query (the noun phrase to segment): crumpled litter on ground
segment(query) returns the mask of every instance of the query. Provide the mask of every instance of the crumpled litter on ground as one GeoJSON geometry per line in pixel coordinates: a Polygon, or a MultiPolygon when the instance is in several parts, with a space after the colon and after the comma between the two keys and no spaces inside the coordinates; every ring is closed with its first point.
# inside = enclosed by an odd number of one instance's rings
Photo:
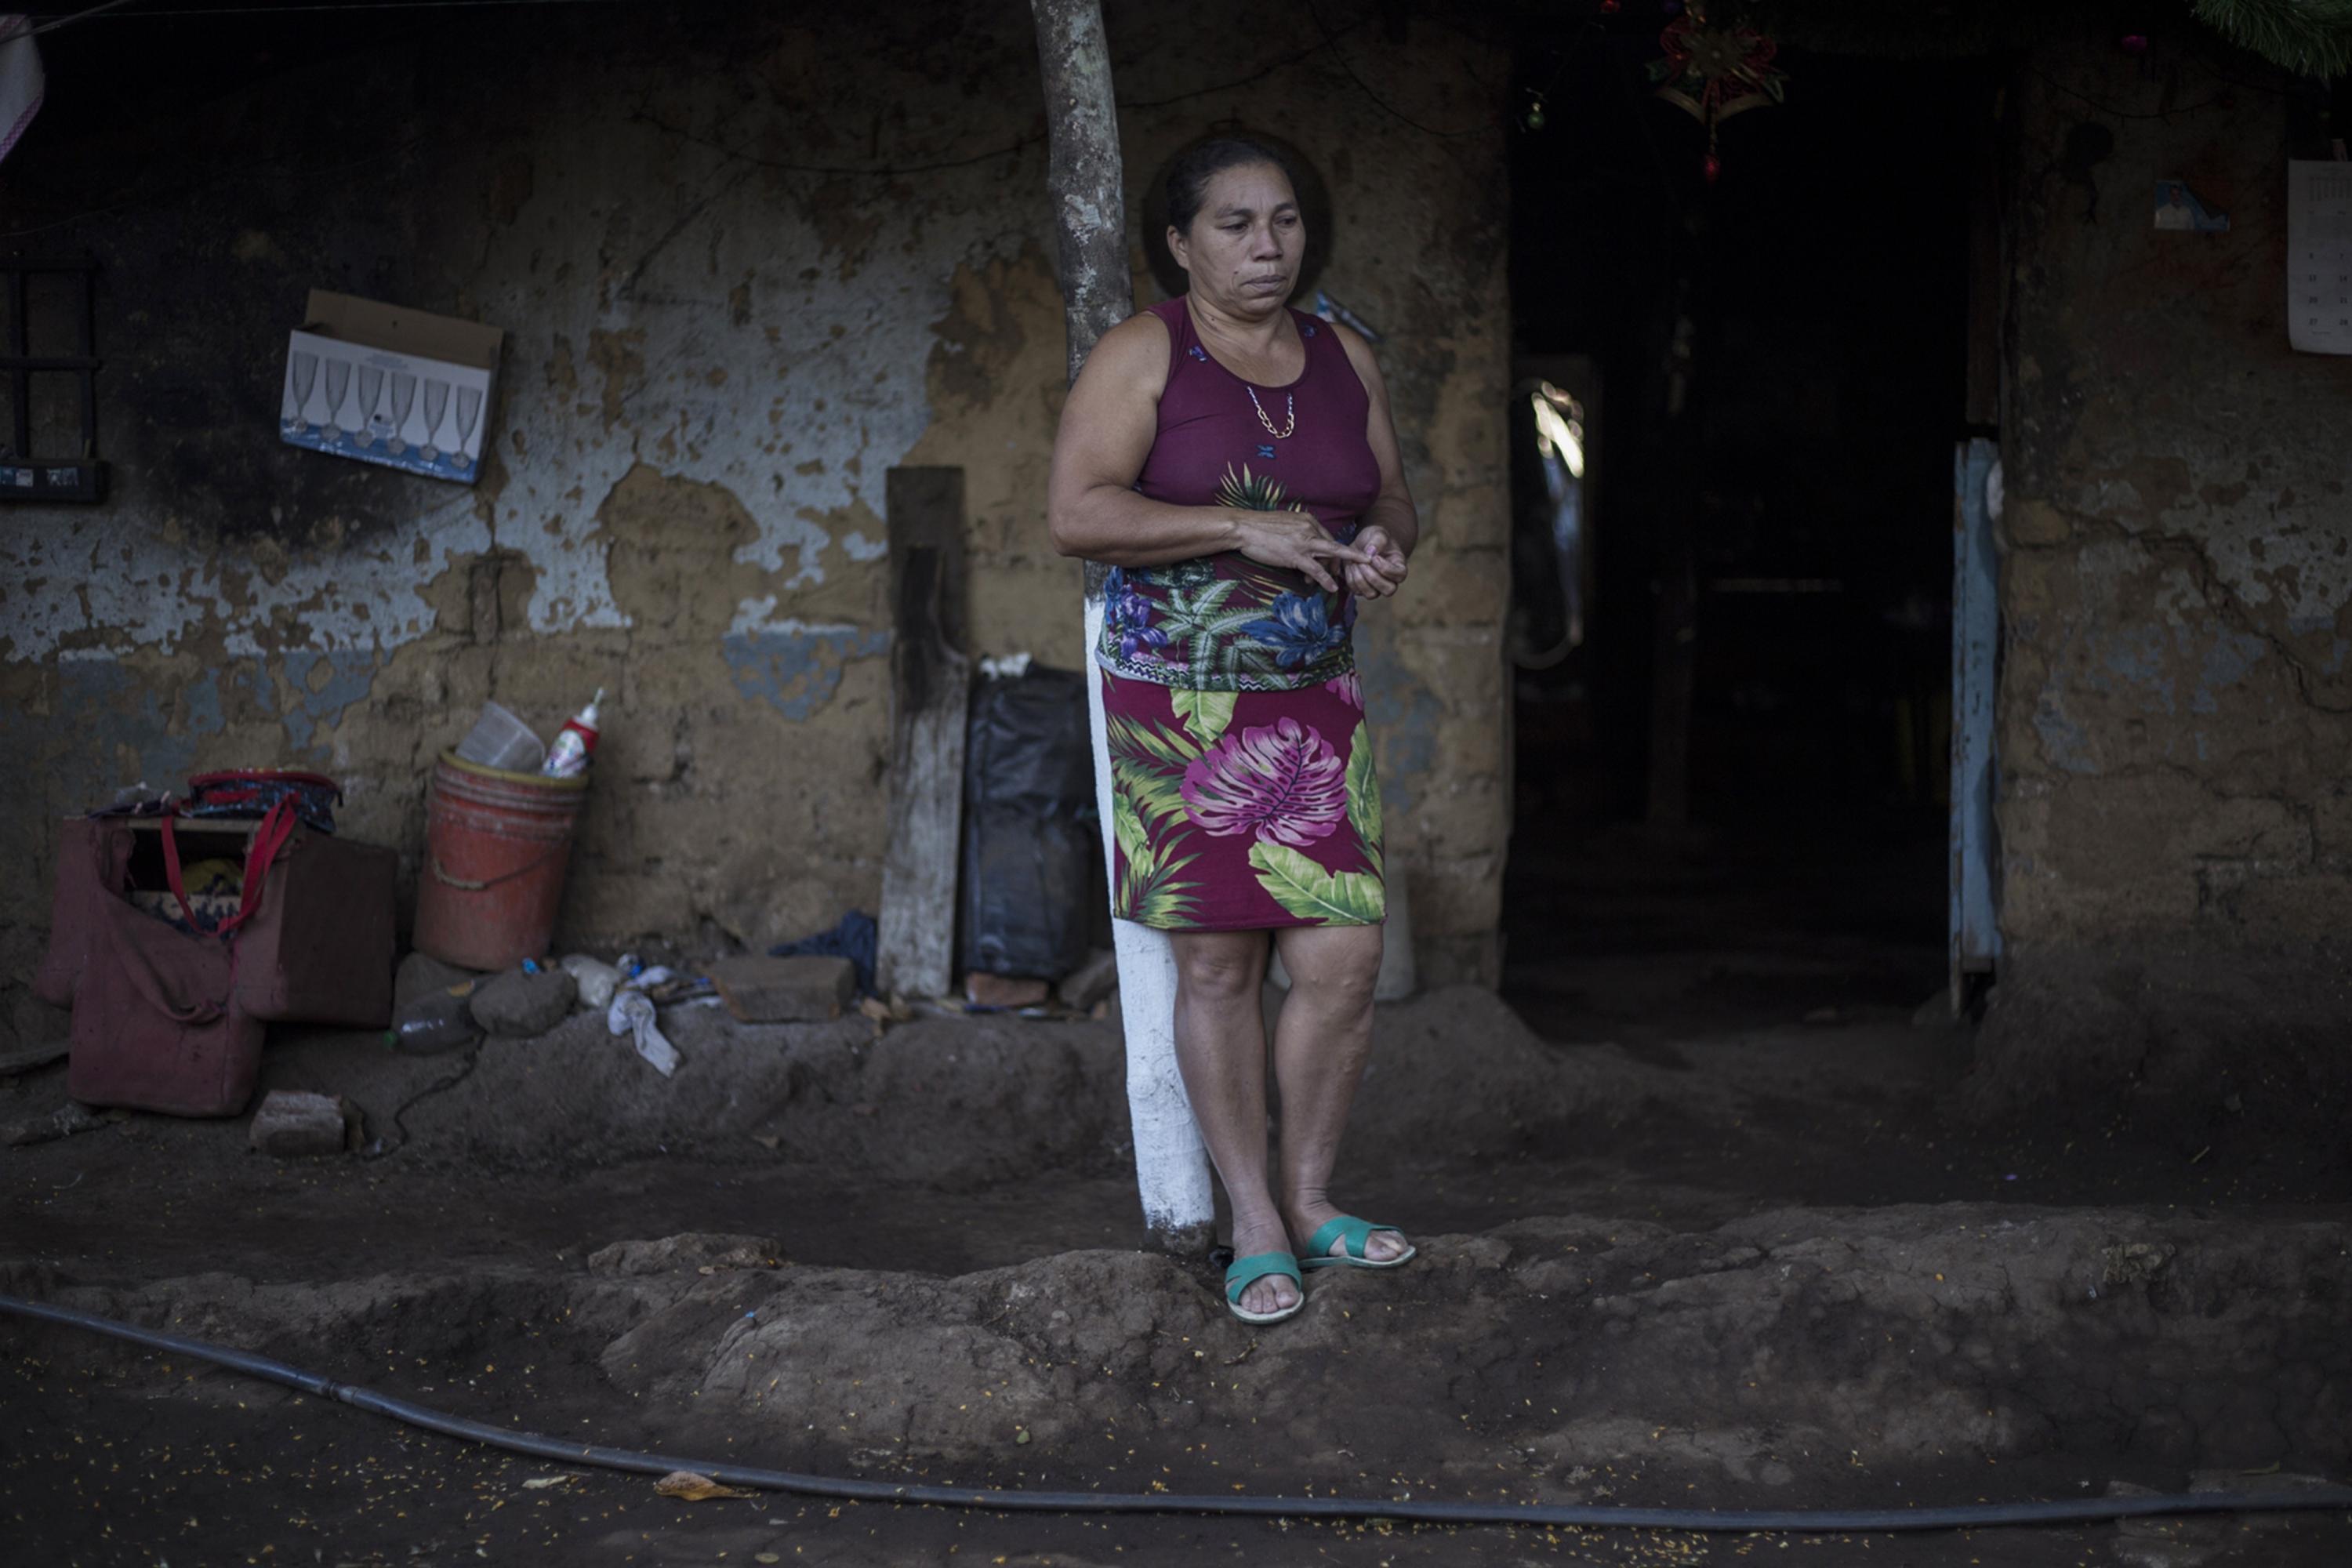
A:
{"type": "MultiPolygon", "coordinates": [[[[663,1077],[673,1075],[680,1060],[675,1048],[659,1029],[655,1004],[646,991],[672,978],[668,968],[657,965],[650,968],[637,968],[615,992],[605,1015],[609,1032],[615,1036],[632,1034],[636,1052],[663,1077]]],[[[633,967],[625,957],[623,968],[633,967]]]]}
{"type": "Polygon", "coordinates": [[[572,976],[577,985],[580,1004],[585,1008],[601,1011],[608,1007],[624,977],[621,969],[588,955],[574,953],[562,958],[559,965],[572,976]]]}
{"type": "Polygon", "coordinates": [[[660,1495],[690,1501],[698,1501],[715,1498],[736,1499],[752,1499],[758,1495],[751,1491],[723,1485],[696,1472],[677,1469],[663,1477],[656,1484],[656,1490],[660,1495]]]}

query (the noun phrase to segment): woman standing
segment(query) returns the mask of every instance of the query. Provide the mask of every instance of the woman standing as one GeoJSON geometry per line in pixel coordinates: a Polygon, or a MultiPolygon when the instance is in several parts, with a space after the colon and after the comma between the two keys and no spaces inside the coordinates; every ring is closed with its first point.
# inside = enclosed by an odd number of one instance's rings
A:
{"type": "Polygon", "coordinates": [[[1190,288],[1104,334],[1070,392],[1055,450],[1048,519],[1057,550],[1111,565],[1099,646],[1113,776],[1114,913],[1171,932],[1179,974],[1174,1023],[1180,1068],[1196,1120],[1232,1205],[1234,1264],[1227,1274],[1228,1305],[1246,1322],[1280,1321],[1302,1306],[1300,1267],[1397,1267],[1414,1254],[1401,1233],[1341,1213],[1327,1191],[1350,1102],[1368,1057],[1385,904],[1380,799],[1350,639],[1356,600],[1397,593],[1418,533],[1383,383],[1361,336],[1288,308],[1306,238],[1293,183],[1278,153],[1231,136],[1198,143],[1168,174],[1169,244],[1190,288]],[[1292,981],[1272,1041],[1284,1111],[1280,1155],[1269,1170],[1261,1004],[1271,933],[1292,981]]]}

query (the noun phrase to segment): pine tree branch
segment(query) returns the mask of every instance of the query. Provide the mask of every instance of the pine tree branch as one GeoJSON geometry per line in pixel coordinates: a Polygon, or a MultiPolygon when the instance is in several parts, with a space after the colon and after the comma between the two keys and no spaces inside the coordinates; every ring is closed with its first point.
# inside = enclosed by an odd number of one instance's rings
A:
{"type": "Polygon", "coordinates": [[[2352,0],[2193,0],[2194,15],[2234,43],[2283,68],[2299,74],[2327,77],[2352,70],[2352,0]]]}

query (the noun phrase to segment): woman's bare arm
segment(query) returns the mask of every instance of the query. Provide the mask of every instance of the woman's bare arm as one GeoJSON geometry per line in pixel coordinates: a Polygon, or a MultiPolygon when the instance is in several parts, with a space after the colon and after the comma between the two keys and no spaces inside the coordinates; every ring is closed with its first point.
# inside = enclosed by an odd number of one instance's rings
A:
{"type": "Polygon", "coordinates": [[[1406,575],[1405,563],[1418,542],[1417,512],[1402,472],[1401,452],[1385,384],[1369,343],[1359,333],[1340,323],[1332,324],[1370,398],[1367,434],[1381,475],[1378,497],[1362,515],[1357,541],[1370,549],[1374,559],[1370,563],[1347,569],[1350,588],[1361,596],[1382,597],[1394,593],[1406,575]]]}
{"type": "Polygon", "coordinates": [[[1133,489],[1156,437],[1158,398],[1166,381],[1171,348],[1168,333],[1158,321],[1139,315],[1111,330],[1098,342],[1068,395],[1057,433],[1047,499],[1049,531],[1058,552],[1121,566],[1153,566],[1235,550],[1263,563],[1298,569],[1329,591],[1339,586],[1332,570],[1370,562],[1368,552],[1338,544],[1309,515],[1294,512],[1260,512],[1217,507],[1186,507],[1154,501],[1133,489]]]}
{"type": "Polygon", "coordinates": [[[1089,355],[1066,402],[1055,447],[1047,501],[1050,535],[1058,552],[1117,565],[1149,566],[1232,550],[1239,543],[1239,531],[1223,509],[1176,506],[1151,500],[1133,489],[1156,437],[1158,397],[1166,378],[1170,354],[1170,336],[1158,321],[1139,314],[1105,333],[1089,355]]]}
{"type": "Polygon", "coordinates": [[[1385,383],[1370,345],[1359,333],[1340,323],[1332,324],[1370,397],[1367,437],[1378,464],[1381,483],[1378,498],[1361,517],[1362,527],[1381,527],[1402,552],[1409,555],[1418,542],[1417,512],[1403,474],[1399,443],[1385,383]]]}

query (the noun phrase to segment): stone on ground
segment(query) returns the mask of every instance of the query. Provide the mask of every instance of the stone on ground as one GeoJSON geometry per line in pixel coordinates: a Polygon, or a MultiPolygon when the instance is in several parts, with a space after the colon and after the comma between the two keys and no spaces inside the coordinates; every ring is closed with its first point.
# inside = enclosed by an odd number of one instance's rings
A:
{"type": "Polygon", "coordinates": [[[478,973],[450,964],[420,952],[412,952],[401,960],[394,977],[394,1012],[404,1012],[414,1001],[435,993],[451,990],[480,978],[478,973]]]}
{"type": "Polygon", "coordinates": [[[0,1079],[32,1071],[67,1058],[70,1051],[70,1039],[58,1039],[24,1045],[0,1052],[0,1079]]]}
{"type": "Polygon", "coordinates": [[[788,956],[744,955],[720,960],[708,971],[730,1015],[744,1023],[819,1022],[839,1017],[856,994],[856,969],[848,959],[835,956],[805,955],[788,956]]]}
{"type": "Polygon", "coordinates": [[[337,1097],[304,1091],[280,1089],[268,1092],[252,1119],[248,1137],[250,1147],[277,1157],[302,1157],[340,1153],[348,1147],[350,1134],[357,1122],[357,1108],[337,1097]]]}
{"type": "Polygon", "coordinates": [[[557,967],[531,973],[518,969],[507,972],[480,985],[472,995],[469,1008],[476,1024],[489,1035],[500,1037],[530,1037],[549,1032],[569,1016],[577,994],[577,984],[570,973],[557,967]]]}
{"type": "Polygon", "coordinates": [[[0,1126],[0,1146],[19,1147],[51,1142],[102,1128],[126,1113],[120,1111],[104,1113],[71,1100],[51,1113],[19,1120],[0,1126]]]}
{"type": "Polygon", "coordinates": [[[591,1275],[616,1278],[650,1276],[690,1268],[701,1272],[779,1267],[785,1259],[782,1244],[773,1237],[749,1235],[690,1232],[656,1239],[617,1241],[597,1250],[586,1259],[591,1275]]]}
{"type": "Polygon", "coordinates": [[[1045,1002],[1049,992],[1048,983],[1043,979],[1000,975],[973,970],[967,974],[964,988],[967,1002],[977,1007],[1010,1009],[1036,1005],[1045,1002]]]}

